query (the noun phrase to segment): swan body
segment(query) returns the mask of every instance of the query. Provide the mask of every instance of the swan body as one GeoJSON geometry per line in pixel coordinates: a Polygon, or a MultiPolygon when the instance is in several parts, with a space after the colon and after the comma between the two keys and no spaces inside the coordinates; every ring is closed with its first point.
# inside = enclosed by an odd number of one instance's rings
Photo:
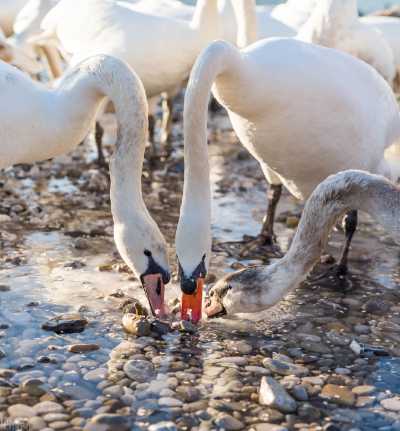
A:
{"type": "Polygon", "coordinates": [[[185,97],[184,120],[185,148],[185,179],[183,199],[176,237],[177,254],[184,274],[189,278],[204,256],[209,260],[211,239],[210,192],[207,146],[207,104],[211,88],[214,96],[227,111],[234,129],[242,144],[259,162],[269,184],[284,184],[293,195],[302,200],[307,199],[317,184],[330,175],[346,169],[359,169],[394,177],[384,153],[400,136],[400,120],[397,103],[389,86],[375,70],[365,63],[345,53],[292,39],[270,39],[258,42],[241,51],[226,42],[214,42],[200,55],[193,69],[185,97]]]}
{"type": "Polygon", "coordinates": [[[139,79],[126,64],[115,58],[104,56],[97,56],[86,60],[75,67],[59,80],[54,89],[49,89],[43,85],[32,80],[23,73],[6,63],[0,62],[0,110],[2,114],[0,120],[0,169],[18,163],[30,163],[50,158],[70,151],[82,141],[90,130],[97,112],[105,97],[109,98],[114,104],[118,126],[116,147],[110,163],[111,188],[110,193],[117,248],[125,261],[137,276],[141,278],[153,309],[163,309],[162,297],[155,294],[155,289],[147,283],[147,276],[160,276],[166,284],[169,279],[169,268],[166,250],[166,243],[156,224],[148,212],[143,201],[141,189],[142,166],[147,136],[147,102],[143,86],[139,79]]]}
{"type": "Polygon", "coordinates": [[[14,21],[17,15],[27,2],[27,0],[0,0],[0,26],[7,37],[12,34],[14,21]]]}
{"type": "Polygon", "coordinates": [[[395,241],[400,245],[400,188],[383,177],[360,171],[345,171],[329,177],[317,187],[310,197],[304,209],[302,217],[293,241],[285,257],[270,266],[251,267],[229,275],[217,282],[210,292],[210,301],[206,308],[207,314],[211,317],[216,315],[249,312],[257,312],[269,308],[278,302],[289,292],[298,286],[307,276],[319,258],[327,243],[329,234],[335,223],[342,215],[351,210],[356,209],[366,212],[385,228],[395,241]]]}
{"type": "Polygon", "coordinates": [[[73,1],[61,0],[56,7],[52,9],[43,21],[43,28],[47,35],[57,36],[64,50],[71,54],[71,64],[73,65],[89,56],[103,53],[115,56],[127,62],[137,72],[143,83],[148,97],[152,97],[164,92],[174,92],[187,78],[197,55],[213,38],[218,36],[218,19],[217,0],[199,0],[196,8],[196,12],[191,22],[138,12],[122,4],[109,0],[88,0],[81,2],[78,11],[73,1]]]}
{"type": "Polygon", "coordinates": [[[367,25],[360,21],[358,15],[357,0],[320,0],[309,19],[300,30],[297,37],[301,40],[341,50],[361,59],[368,63],[373,67],[392,85],[396,72],[395,61],[392,49],[382,34],[375,28],[367,25]]]}

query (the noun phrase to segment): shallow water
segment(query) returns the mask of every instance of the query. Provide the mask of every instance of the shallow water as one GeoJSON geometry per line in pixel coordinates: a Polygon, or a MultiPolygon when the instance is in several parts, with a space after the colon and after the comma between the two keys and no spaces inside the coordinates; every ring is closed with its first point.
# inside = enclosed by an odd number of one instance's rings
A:
{"type": "MultiPolygon", "coordinates": [[[[0,332],[1,349],[7,354],[0,362],[0,368],[12,368],[20,370],[11,381],[17,385],[31,376],[45,379],[48,388],[78,400],[105,400],[113,398],[101,384],[113,385],[113,368],[119,360],[121,342],[127,338],[121,327],[120,297],[132,296],[146,303],[143,291],[118,258],[112,238],[112,221],[109,209],[107,174],[99,172],[92,162],[94,158],[90,145],[79,147],[73,155],[41,164],[29,171],[19,168],[5,172],[0,178],[2,198],[0,213],[10,214],[10,219],[2,220],[0,263],[0,285],[9,286],[9,291],[0,292],[0,323],[9,327],[0,332]],[[56,314],[81,311],[89,321],[88,327],[80,334],[58,335],[42,330],[41,325],[56,314]],[[91,353],[75,355],[68,352],[66,347],[78,343],[97,343],[101,349],[91,353]],[[11,208],[21,211],[12,214],[11,208]]],[[[203,323],[194,338],[174,332],[166,336],[154,346],[161,358],[172,358],[161,362],[147,392],[175,373],[175,363],[186,363],[191,357],[195,362],[196,378],[204,399],[224,398],[221,387],[209,381],[207,367],[224,354],[240,356],[235,346],[243,342],[251,346],[252,352],[245,355],[249,365],[259,365],[264,355],[263,345],[274,346],[273,351],[285,352],[287,348],[302,345],[295,337],[299,328],[322,337],[331,329],[339,327],[347,333],[356,322],[370,325],[374,333],[366,337],[370,343],[385,347],[390,356],[370,365],[374,371],[368,378],[381,392],[400,392],[397,378],[400,373],[400,337],[398,333],[380,332],[378,325],[400,317],[399,271],[400,258],[398,249],[383,231],[364,216],[362,225],[355,238],[351,258],[353,291],[348,294],[317,284],[303,286],[272,310],[262,313],[203,323]],[[390,312],[371,318],[360,308],[370,298],[380,298],[392,305],[390,312]],[[345,302],[349,298],[361,304],[353,309],[345,302]],[[314,328],[304,329],[309,322],[314,322],[314,328]]],[[[231,270],[230,265],[236,261],[243,235],[257,235],[266,205],[266,184],[256,163],[238,145],[225,117],[217,114],[210,122],[211,132],[210,158],[212,169],[214,254],[210,272],[218,277],[231,270]]],[[[171,245],[171,259],[174,259],[173,240],[179,207],[182,178],[181,142],[178,128],[175,153],[172,159],[154,171],[152,181],[146,164],[144,187],[147,203],[171,245]]],[[[146,429],[147,425],[173,416],[171,412],[154,406],[153,395],[141,399],[142,389],[135,392],[138,423],[146,429]]],[[[354,357],[348,351],[330,346],[337,366],[351,366],[354,357]]],[[[283,223],[277,223],[277,232],[282,250],[287,248],[294,231],[283,223]]],[[[278,211],[299,213],[299,205],[285,194],[278,211]]],[[[341,232],[334,232],[329,252],[338,255],[343,239],[341,232]]],[[[247,372],[243,378],[256,392],[260,377],[247,372]]],[[[108,115],[104,120],[108,132],[106,142],[111,143],[115,125],[108,115]]],[[[367,416],[356,419],[372,430],[378,419],[367,416]]],[[[180,295],[175,278],[167,290],[169,299],[180,295]]],[[[379,423],[389,424],[394,421],[390,414],[379,412],[379,423]]],[[[144,338],[133,341],[144,348],[151,342],[144,338]]],[[[251,414],[243,412],[240,419],[251,422],[251,414]]],[[[241,263],[262,263],[258,258],[241,263]]]]}

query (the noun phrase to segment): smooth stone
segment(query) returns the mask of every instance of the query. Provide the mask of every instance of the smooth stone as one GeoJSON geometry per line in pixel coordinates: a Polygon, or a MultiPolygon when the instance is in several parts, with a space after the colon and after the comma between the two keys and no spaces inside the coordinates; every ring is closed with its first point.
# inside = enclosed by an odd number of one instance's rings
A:
{"type": "Polygon", "coordinates": [[[68,351],[72,353],[85,353],[99,350],[100,348],[100,346],[96,344],[74,344],[69,346],[68,347],[68,351]]]}
{"type": "Polygon", "coordinates": [[[218,358],[215,362],[219,364],[223,363],[224,364],[235,364],[239,366],[242,366],[247,365],[248,361],[246,358],[238,356],[234,356],[232,357],[223,357],[219,359],[218,358]]]}
{"type": "Polygon", "coordinates": [[[61,413],[50,413],[45,415],[44,414],[43,418],[46,422],[50,422],[65,421],[69,419],[69,415],[61,413]]]}
{"type": "Polygon", "coordinates": [[[357,399],[356,403],[356,407],[361,408],[372,406],[375,403],[376,399],[374,396],[359,396],[357,399]]]}
{"type": "Polygon", "coordinates": [[[262,363],[265,367],[270,369],[274,373],[284,376],[292,375],[299,376],[305,376],[309,374],[308,369],[302,366],[294,364],[289,362],[285,362],[275,359],[265,358],[262,363]]]}
{"type": "Polygon", "coordinates": [[[366,395],[370,395],[376,391],[376,389],[374,386],[368,385],[360,385],[362,386],[357,386],[353,388],[352,387],[352,392],[357,395],[362,395],[360,396],[366,395]]]}
{"type": "Polygon", "coordinates": [[[16,373],[16,371],[11,369],[0,369],[0,378],[6,378],[4,379],[12,378],[16,373]]]}
{"type": "Polygon", "coordinates": [[[21,390],[26,393],[32,396],[39,397],[43,395],[47,392],[42,386],[44,385],[43,381],[39,379],[28,379],[23,382],[21,386],[21,390]]]}
{"type": "Polygon", "coordinates": [[[185,402],[193,402],[199,400],[201,396],[201,394],[200,390],[194,387],[188,386],[179,386],[176,390],[176,391],[185,402]]]}
{"type": "Polygon", "coordinates": [[[42,329],[48,331],[52,331],[58,334],[62,334],[79,333],[83,331],[89,322],[82,315],[78,314],[64,314],[55,317],[51,319],[47,322],[42,325],[42,329]]]}
{"type": "Polygon", "coordinates": [[[163,407],[181,407],[183,404],[183,402],[177,399],[169,397],[162,397],[158,400],[158,404],[163,407]]]}
{"type": "Polygon", "coordinates": [[[398,412],[400,412],[400,397],[398,396],[395,397],[385,399],[380,402],[380,403],[384,409],[391,411],[398,412]]]}
{"type": "Polygon", "coordinates": [[[328,384],[323,387],[321,392],[320,397],[328,400],[340,405],[349,406],[353,406],[355,403],[355,396],[353,392],[352,394],[351,389],[346,387],[332,384],[328,384]]]}
{"type": "Polygon", "coordinates": [[[278,425],[271,424],[267,423],[258,423],[260,424],[255,424],[251,426],[251,430],[258,431],[287,431],[289,430],[285,427],[278,425]]]}
{"type": "Polygon", "coordinates": [[[90,431],[94,430],[109,431],[131,431],[131,421],[129,417],[115,414],[98,414],[91,419],[89,425],[84,429],[90,431]],[[93,427],[92,425],[96,426],[99,425],[102,427],[93,427]]]}
{"type": "Polygon", "coordinates": [[[50,428],[56,431],[63,430],[69,427],[69,423],[64,421],[57,421],[49,424],[50,428]]]}
{"type": "Polygon", "coordinates": [[[290,413],[295,412],[297,408],[297,404],[295,400],[290,396],[281,384],[271,377],[263,377],[261,381],[260,391],[259,396],[259,401],[261,405],[266,405],[277,409],[282,412],[286,413],[290,413]]]}
{"type": "Polygon", "coordinates": [[[108,369],[104,368],[96,368],[96,369],[88,371],[83,377],[85,381],[98,382],[102,381],[107,378],[108,373],[108,369]]]}
{"type": "Polygon", "coordinates": [[[45,415],[51,413],[60,413],[64,411],[64,410],[63,406],[55,402],[51,401],[44,401],[37,404],[33,407],[35,411],[38,415],[45,415]]]}
{"type": "Polygon", "coordinates": [[[270,370],[259,366],[251,366],[247,365],[249,366],[245,366],[245,371],[247,371],[254,374],[261,375],[269,375],[271,374],[270,370]]]}
{"type": "Polygon", "coordinates": [[[163,421],[156,424],[151,425],[148,427],[148,431],[177,431],[177,429],[176,425],[172,422],[163,421]]]}
{"type": "Polygon", "coordinates": [[[331,349],[327,346],[319,342],[306,341],[301,343],[301,347],[308,351],[308,352],[315,353],[326,354],[331,353],[331,349]]]}
{"type": "Polygon", "coordinates": [[[300,385],[296,385],[292,388],[291,393],[293,396],[295,398],[300,401],[306,401],[309,399],[307,391],[305,387],[300,385]]]}
{"type": "Polygon", "coordinates": [[[240,421],[232,416],[228,415],[223,415],[216,419],[215,422],[216,426],[221,429],[228,431],[232,431],[241,430],[244,428],[244,424],[240,421]]]}
{"type": "Polygon", "coordinates": [[[133,380],[142,383],[147,382],[154,374],[154,366],[150,362],[143,360],[138,359],[134,360],[130,360],[124,364],[123,369],[126,375],[133,380]]]}
{"type": "Polygon", "coordinates": [[[30,418],[29,418],[28,422],[30,429],[30,430],[37,431],[41,431],[46,428],[47,424],[46,423],[41,417],[35,416],[30,418]]]}
{"type": "Polygon", "coordinates": [[[19,418],[30,418],[36,416],[35,411],[32,407],[22,404],[16,404],[11,406],[10,406],[7,411],[9,416],[14,419],[19,418]]]}

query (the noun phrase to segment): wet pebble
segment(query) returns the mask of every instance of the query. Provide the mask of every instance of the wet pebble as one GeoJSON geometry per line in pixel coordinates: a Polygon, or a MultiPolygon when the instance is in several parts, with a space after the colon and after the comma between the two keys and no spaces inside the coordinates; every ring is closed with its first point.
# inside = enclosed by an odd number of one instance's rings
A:
{"type": "Polygon", "coordinates": [[[69,346],[68,347],[68,351],[72,353],[85,353],[94,351],[99,350],[100,346],[96,344],[74,344],[69,346]]]}
{"type": "Polygon", "coordinates": [[[35,411],[32,407],[22,404],[17,404],[10,406],[8,409],[8,415],[12,418],[30,418],[36,416],[36,412],[35,411]]]}
{"type": "Polygon", "coordinates": [[[135,360],[131,360],[125,363],[123,369],[126,375],[133,380],[139,382],[146,382],[153,376],[154,372],[154,366],[150,362],[142,360],[137,359],[135,360]]]}
{"type": "Polygon", "coordinates": [[[397,397],[388,398],[381,401],[380,403],[384,408],[384,409],[395,412],[400,412],[400,396],[395,396],[397,397]]]}
{"type": "Polygon", "coordinates": [[[275,408],[282,412],[286,413],[290,413],[295,412],[297,408],[297,404],[295,400],[290,396],[281,384],[274,379],[270,377],[263,377],[261,383],[259,395],[259,400],[260,404],[275,408]]]}
{"type": "Polygon", "coordinates": [[[305,376],[309,374],[308,369],[300,365],[292,364],[294,363],[280,361],[275,359],[265,358],[263,361],[263,365],[274,373],[284,376],[292,375],[299,376],[305,376]]]}
{"type": "Polygon", "coordinates": [[[241,430],[244,428],[244,424],[240,421],[232,416],[224,414],[215,420],[215,423],[218,428],[221,429],[228,431],[232,431],[241,430]]]}
{"type": "Polygon", "coordinates": [[[47,391],[44,386],[44,382],[42,380],[38,379],[26,379],[21,385],[21,390],[26,393],[32,396],[39,397],[45,394],[47,391]]]}
{"type": "Polygon", "coordinates": [[[353,406],[355,403],[355,396],[349,388],[342,386],[331,384],[326,384],[322,389],[320,396],[323,398],[340,405],[349,406],[353,406]]]}
{"type": "Polygon", "coordinates": [[[100,414],[93,417],[85,429],[87,431],[131,431],[131,421],[129,417],[119,415],[115,414],[100,414]]]}
{"type": "Polygon", "coordinates": [[[51,319],[47,322],[42,325],[42,329],[48,331],[52,331],[58,334],[62,334],[79,333],[83,331],[89,322],[83,317],[79,314],[66,314],[57,316],[51,319]]]}
{"type": "Polygon", "coordinates": [[[33,407],[37,415],[45,415],[51,413],[60,413],[64,410],[63,406],[55,402],[51,401],[44,401],[37,404],[33,407]]]}

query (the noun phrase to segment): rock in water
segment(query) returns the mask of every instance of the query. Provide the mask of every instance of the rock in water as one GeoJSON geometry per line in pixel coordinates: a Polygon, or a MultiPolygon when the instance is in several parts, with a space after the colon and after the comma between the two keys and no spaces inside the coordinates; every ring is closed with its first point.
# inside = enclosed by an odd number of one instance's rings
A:
{"type": "Polygon", "coordinates": [[[85,353],[94,351],[99,350],[100,346],[96,344],[74,344],[69,346],[68,347],[68,351],[72,353],[85,353]]]}
{"type": "Polygon", "coordinates": [[[145,317],[141,317],[134,314],[129,313],[124,315],[122,319],[122,325],[125,331],[131,334],[138,336],[138,337],[149,336],[151,332],[151,324],[147,321],[145,317]]]}
{"type": "Polygon", "coordinates": [[[381,401],[381,405],[387,410],[396,412],[400,412],[400,397],[398,396],[396,397],[385,399],[381,401]]]}
{"type": "Polygon", "coordinates": [[[149,362],[145,360],[139,359],[135,359],[129,361],[125,363],[123,369],[126,375],[133,380],[141,383],[146,382],[154,375],[154,366],[149,362]]]}
{"type": "Polygon", "coordinates": [[[286,413],[290,413],[295,412],[297,408],[297,404],[295,400],[290,396],[280,383],[274,379],[270,377],[263,377],[261,381],[260,391],[259,396],[259,400],[260,404],[272,407],[277,409],[282,412],[286,413]]]}
{"type": "Polygon", "coordinates": [[[328,384],[323,387],[320,397],[324,398],[341,405],[348,406],[353,406],[355,402],[355,396],[349,388],[342,386],[332,384],[328,384]]]}
{"type": "Polygon", "coordinates": [[[105,431],[130,431],[131,427],[131,421],[129,417],[115,414],[100,414],[93,417],[87,427],[85,427],[85,430],[89,431],[93,430],[94,431],[100,430],[105,431]]]}
{"type": "Polygon", "coordinates": [[[54,317],[47,322],[42,325],[42,329],[48,331],[52,331],[58,334],[80,333],[84,330],[88,323],[88,322],[82,315],[78,314],[65,314],[54,317]]]}

